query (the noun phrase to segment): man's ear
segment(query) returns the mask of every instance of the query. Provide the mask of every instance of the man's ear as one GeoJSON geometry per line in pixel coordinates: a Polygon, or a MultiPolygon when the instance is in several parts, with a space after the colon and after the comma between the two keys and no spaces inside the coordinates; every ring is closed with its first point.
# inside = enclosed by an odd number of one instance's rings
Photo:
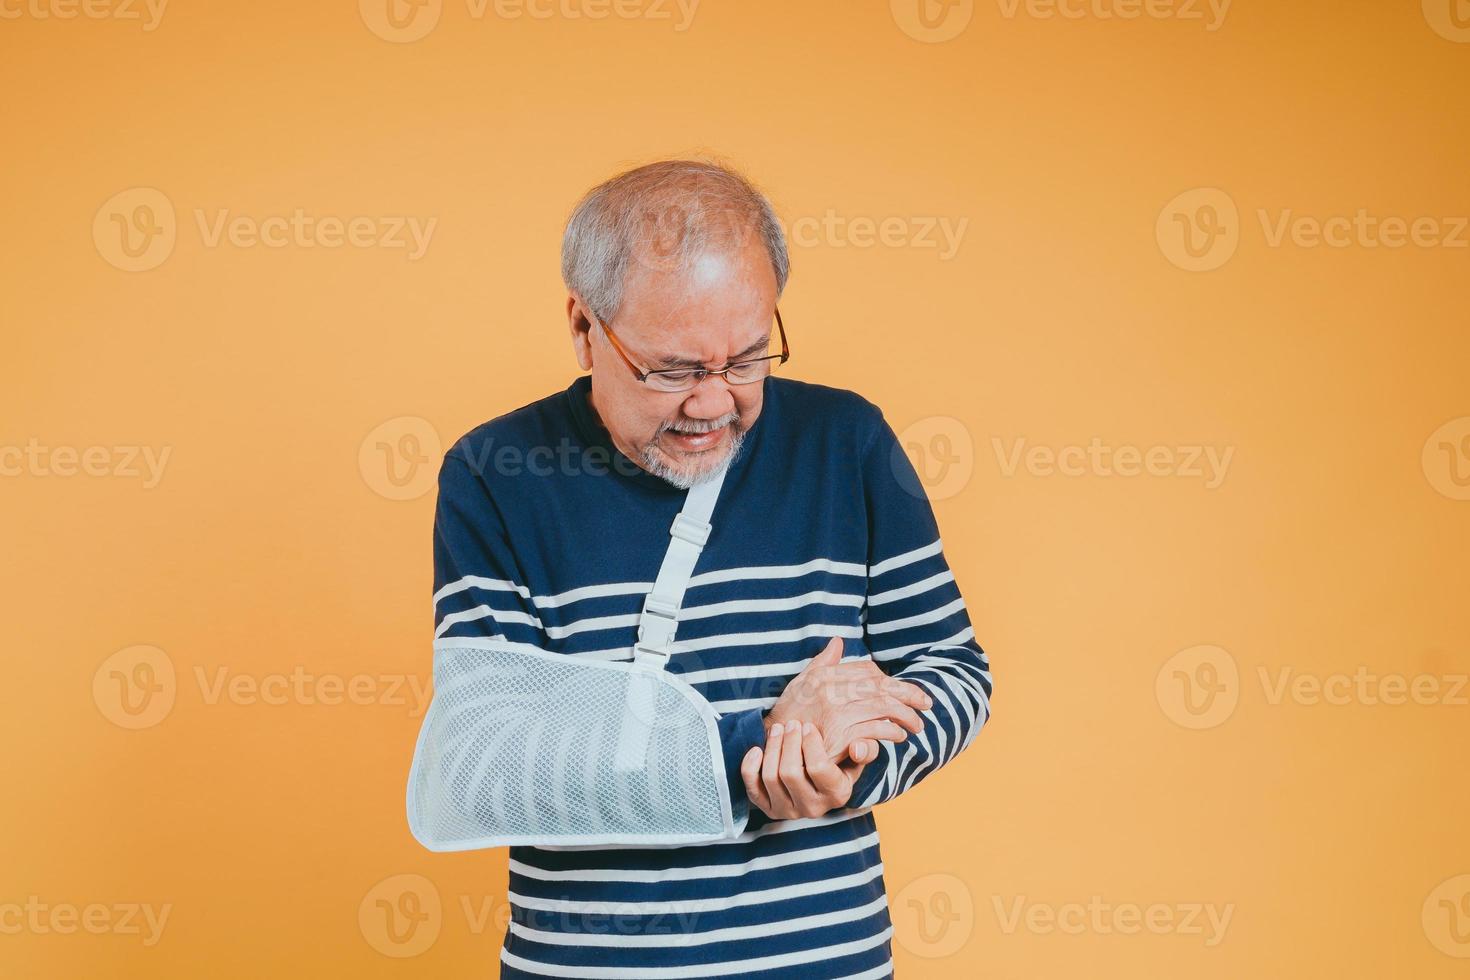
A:
{"type": "Polygon", "coordinates": [[[579,295],[574,291],[569,293],[567,301],[567,311],[572,342],[579,365],[584,371],[590,371],[593,367],[590,334],[591,320],[587,310],[579,295]]]}

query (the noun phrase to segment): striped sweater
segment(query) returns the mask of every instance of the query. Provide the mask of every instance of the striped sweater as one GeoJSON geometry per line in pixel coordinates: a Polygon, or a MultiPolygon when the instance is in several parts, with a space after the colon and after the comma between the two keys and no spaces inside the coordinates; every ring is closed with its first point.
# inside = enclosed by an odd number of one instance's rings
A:
{"type": "MultiPolygon", "coordinates": [[[[934,699],[921,732],[898,744],[882,742],[880,757],[863,770],[845,807],[811,819],[771,820],[752,805],[746,830],[736,839],[681,847],[510,848],[508,895],[512,913],[501,955],[502,977],[660,978],[733,977],[870,980],[892,976],[890,921],[873,807],[913,787],[968,745],[989,716],[991,673],[942,550],[934,517],[917,477],[878,407],[852,392],[772,376],[764,381],[763,408],[731,466],[711,521],[713,528],[688,587],[669,669],[680,675],[715,708],[732,799],[746,798],[738,767],[750,746],[764,743],[762,717],[801,668],[836,635],[846,657],[871,657],[886,672],[922,686],[934,699]]],[[[567,656],[630,660],[643,598],[652,585],[686,493],[641,469],[615,449],[588,401],[590,378],[583,375],[564,390],[476,427],[447,451],[440,474],[434,532],[435,637],[500,637],[567,656]]]]}

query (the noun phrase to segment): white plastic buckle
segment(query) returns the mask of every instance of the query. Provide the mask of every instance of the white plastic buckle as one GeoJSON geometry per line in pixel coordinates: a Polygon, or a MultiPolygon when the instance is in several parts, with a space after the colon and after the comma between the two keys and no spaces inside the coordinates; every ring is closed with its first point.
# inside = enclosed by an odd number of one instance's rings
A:
{"type": "Polygon", "coordinates": [[[640,619],[638,627],[638,641],[635,645],[635,660],[641,651],[660,655],[665,663],[670,655],[669,650],[677,630],[677,609],[651,595],[645,601],[644,614],[640,619]]]}
{"type": "Polygon", "coordinates": [[[672,651],[668,649],[663,649],[647,646],[641,640],[634,645],[633,660],[636,663],[648,664],[657,661],[657,669],[664,669],[671,657],[672,651]]]}
{"type": "Polygon", "coordinates": [[[702,549],[707,541],[712,525],[708,523],[691,518],[681,511],[676,516],[670,529],[671,535],[702,549]]]}

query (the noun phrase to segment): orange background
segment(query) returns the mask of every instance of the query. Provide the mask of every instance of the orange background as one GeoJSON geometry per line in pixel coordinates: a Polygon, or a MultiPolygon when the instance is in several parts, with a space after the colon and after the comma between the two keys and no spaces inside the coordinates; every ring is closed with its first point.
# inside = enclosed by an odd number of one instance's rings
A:
{"type": "Polygon", "coordinates": [[[1061,17],[999,1],[950,7],[946,40],[925,40],[911,4],[702,1],[684,31],[677,17],[507,18],[450,1],[420,40],[396,40],[375,3],[170,3],[153,30],[126,18],[41,17],[51,0],[6,0],[0,25],[5,221],[0,446],[47,450],[0,475],[0,590],[7,672],[0,690],[0,973],[7,977],[493,977],[504,923],[505,851],[431,855],[408,836],[402,795],[419,718],[405,688],[429,679],[431,482],[438,452],[472,425],[565,386],[577,370],[566,336],[557,251],[564,216],[581,191],[626,165],[712,151],[750,172],[788,221],[835,219],[798,246],[782,307],[792,342],[791,376],[855,389],[881,405],[931,479],[947,552],[996,673],[995,721],[945,772],[879,811],[901,977],[1463,976],[1470,950],[1467,742],[1467,625],[1470,435],[1465,247],[1270,244],[1281,215],[1452,219],[1470,214],[1464,95],[1470,83],[1470,38],[1441,3],[1236,2],[1221,23],[1175,18],[1061,17]],[[437,220],[423,257],[386,247],[211,244],[197,217],[292,215],[437,220]],[[1012,448],[1082,446],[1231,448],[1224,480],[1006,467],[1012,448]],[[1229,908],[1225,933],[1045,927],[1077,904],[1229,908]],[[1371,681],[1336,705],[1273,692],[1283,670],[1323,680],[1360,671],[1439,685],[1431,703],[1385,704],[1371,681]],[[49,907],[108,906],[105,934],[15,924],[29,896],[49,907]],[[125,272],[117,220],[176,236],[155,268],[125,272]],[[1221,228],[1219,268],[1192,272],[1169,228],[1221,228]],[[1191,729],[1188,678],[1211,682],[1229,713],[1191,729]],[[122,927],[124,902],[171,910],[157,942],[122,927]],[[67,475],[63,448],[109,447],[110,475],[67,475]],[[953,256],[919,242],[924,222],[968,222],[953,256]],[[110,447],[170,451],[154,487],[110,447]],[[319,681],[264,704],[248,690],[296,671],[319,681]],[[151,684],[155,719],[130,716],[123,681],[151,684]],[[908,231],[869,245],[850,223],[893,218],[908,231]],[[440,900],[416,922],[398,921],[403,887],[440,900]],[[364,685],[356,703],[324,704],[320,677],[364,685]],[[175,215],[139,213],[131,188],[156,188],[175,215]],[[1238,214],[1201,211],[1196,188],[1218,188],[1238,214]]]}

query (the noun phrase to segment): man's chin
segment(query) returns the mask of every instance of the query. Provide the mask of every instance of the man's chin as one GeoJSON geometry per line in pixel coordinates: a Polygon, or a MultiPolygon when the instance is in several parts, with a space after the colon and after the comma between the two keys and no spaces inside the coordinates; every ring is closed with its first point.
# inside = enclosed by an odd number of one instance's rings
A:
{"type": "Polygon", "coordinates": [[[700,450],[683,450],[673,446],[666,446],[662,437],[645,451],[644,460],[648,469],[656,475],[677,486],[686,488],[705,479],[723,467],[732,455],[732,448],[737,442],[729,426],[721,430],[721,438],[708,448],[700,450]]]}

